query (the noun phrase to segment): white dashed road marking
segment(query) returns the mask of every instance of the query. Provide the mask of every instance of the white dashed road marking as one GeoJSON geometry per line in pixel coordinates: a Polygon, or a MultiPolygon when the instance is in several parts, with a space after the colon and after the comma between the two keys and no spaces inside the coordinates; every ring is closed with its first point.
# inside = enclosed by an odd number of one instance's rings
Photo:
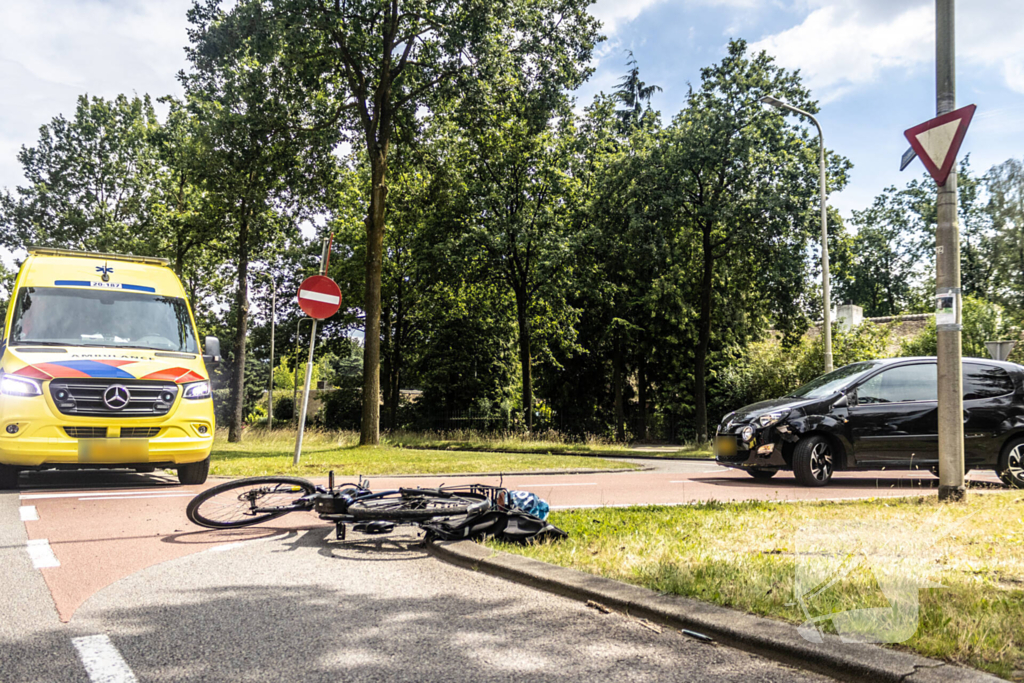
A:
{"type": "Polygon", "coordinates": [[[21,521],[25,522],[30,521],[38,521],[39,519],[37,508],[34,506],[20,506],[19,510],[21,521]]]}
{"type": "Polygon", "coordinates": [[[524,485],[524,487],[529,488],[531,487],[536,488],[548,488],[552,487],[575,486],[595,486],[598,484],[596,483],[567,483],[545,484],[537,483],[539,484],[532,484],[524,485]]]}
{"type": "Polygon", "coordinates": [[[27,541],[27,551],[33,563],[34,567],[38,569],[47,568],[59,567],[60,563],[53,552],[47,539],[35,539],[27,541]]]}
{"type": "Polygon", "coordinates": [[[64,493],[24,494],[20,496],[20,500],[61,499],[59,498],[103,497],[137,495],[153,495],[157,494],[168,495],[195,495],[180,493],[162,492],[157,489],[150,489],[146,490],[115,490],[96,492],[89,492],[85,491],[64,493]]]}
{"type": "Polygon", "coordinates": [[[73,638],[72,643],[76,649],[92,683],[137,683],[137,679],[128,665],[106,634],[73,638]]]}

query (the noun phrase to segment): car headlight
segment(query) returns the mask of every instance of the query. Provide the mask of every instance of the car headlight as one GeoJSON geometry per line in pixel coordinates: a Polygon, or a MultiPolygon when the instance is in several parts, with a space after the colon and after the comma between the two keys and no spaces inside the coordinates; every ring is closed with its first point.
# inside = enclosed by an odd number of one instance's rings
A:
{"type": "Polygon", "coordinates": [[[741,439],[745,442],[750,441],[753,436],[753,426],[747,425],[742,429],[741,434],[741,439]]]}
{"type": "Polygon", "coordinates": [[[27,397],[28,396],[37,396],[42,394],[42,388],[41,383],[33,379],[6,374],[0,376],[0,392],[7,395],[27,397]]]}
{"type": "Polygon", "coordinates": [[[758,425],[763,428],[776,424],[781,420],[788,415],[788,411],[779,411],[762,415],[757,418],[758,425]]]}
{"type": "Polygon", "coordinates": [[[185,399],[203,399],[211,397],[211,389],[209,381],[201,381],[192,383],[186,385],[183,395],[185,399]]]}

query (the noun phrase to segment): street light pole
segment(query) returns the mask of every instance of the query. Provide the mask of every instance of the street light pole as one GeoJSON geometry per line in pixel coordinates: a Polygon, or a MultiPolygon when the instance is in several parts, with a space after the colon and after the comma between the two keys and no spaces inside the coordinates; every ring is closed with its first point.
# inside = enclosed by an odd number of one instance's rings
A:
{"type": "Polygon", "coordinates": [[[268,421],[267,423],[269,431],[273,429],[273,403],[275,356],[275,337],[276,315],[276,282],[272,274],[268,274],[271,284],[272,291],[271,314],[270,362],[270,372],[268,392],[268,421]]]}
{"type": "MultiPolygon", "coordinates": [[[[938,500],[954,502],[966,500],[964,453],[961,328],[962,320],[959,235],[957,221],[957,174],[955,163],[945,183],[937,188],[936,271],[936,297],[953,300],[954,322],[937,323],[937,389],[939,470],[938,500]]],[[[936,0],[936,111],[939,116],[955,109],[955,29],[954,0],[936,0]]]]}
{"type": "Polygon", "coordinates": [[[273,429],[273,402],[275,349],[276,302],[276,282],[272,273],[266,272],[258,273],[266,276],[270,283],[272,292],[271,309],[271,326],[270,349],[270,375],[268,383],[268,419],[267,424],[269,429],[273,429]]]}
{"type": "Polygon", "coordinates": [[[826,373],[833,371],[833,360],[831,331],[830,271],[827,238],[827,190],[826,179],[825,150],[822,127],[814,116],[803,110],[771,96],[765,96],[759,101],[777,108],[788,110],[808,118],[813,122],[817,129],[819,138],[819,159],[820,173],[819,184],[821,224],[821,253],[823,304],[824,310],[823,329],[824,369],[826,373]]]}

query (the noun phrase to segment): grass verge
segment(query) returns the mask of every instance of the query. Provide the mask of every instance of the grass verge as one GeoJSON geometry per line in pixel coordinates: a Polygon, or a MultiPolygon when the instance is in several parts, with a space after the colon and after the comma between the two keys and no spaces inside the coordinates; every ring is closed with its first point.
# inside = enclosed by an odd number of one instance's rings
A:
{"type": "Polygon", "coordinates": [[[652,448],[635,448],[608,441],[592,435],[581,441],[574,441],[557,432],[550,431],[532,435],[524,435],[515,433],[499,434],[482,433],[469,430],[458,430],[447,432],[396,432],[387,435],[383,440],[389,445],[401,448],[431,450],[482,451],[500,453],[526,453],[600,455],[612,457],[633,457],[640,455],[651,457],[692,457],[714,459],[711,444],[689,444],[652,448]]]}
{"type": "Polygon", "coordinates": [[[549,470],[632,469],[633,465],[598,458],[540,454],[469,452],[454,450],[409,450],[386,444],[376,447],[359,447],[357,432],[323,432],[308,430],[304,437],[302,458],[298,467],[292,466],[295,438],[294,430],[266,431],[248,430],[242,443],[227,443],[225,433],[218,433],[212,452],[211,475],[237,477],[282,474],[305,476],[322,476],[332,469],[339,475],[448,474],[452,473],[545,471],[549,470]]]}
{"type": "Polygon", "coordinates": [[[819,626],[833,633],[856,609],[883,608],[884,620],[872,622],[877,632],[901,633],[902,646],[931,657],[974,666],[1015,681],[1024,678],[1024,491],[974,494],[967,505],[941,505],[934,497],[829,503],[710,503],[693,506],[614,508],[552,512],[551,521],[571,534],[566,541],[527,547],[492,544],[503,550],[668,593],[683,595],[761,615],[798,623],[817,617],[819,626]]]}

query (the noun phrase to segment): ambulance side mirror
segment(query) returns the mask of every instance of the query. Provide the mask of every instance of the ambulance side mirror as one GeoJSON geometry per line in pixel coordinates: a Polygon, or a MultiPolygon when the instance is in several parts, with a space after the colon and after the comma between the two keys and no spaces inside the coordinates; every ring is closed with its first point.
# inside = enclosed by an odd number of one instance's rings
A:
{"type": "Polygon", "coordinates": [[[203,356],[204,361],[208,363],[215,363],[221,361],[221,352],[219,338],[209,336],[205,338],[205,345],[204,343],[205,352],[203,356]]]}

